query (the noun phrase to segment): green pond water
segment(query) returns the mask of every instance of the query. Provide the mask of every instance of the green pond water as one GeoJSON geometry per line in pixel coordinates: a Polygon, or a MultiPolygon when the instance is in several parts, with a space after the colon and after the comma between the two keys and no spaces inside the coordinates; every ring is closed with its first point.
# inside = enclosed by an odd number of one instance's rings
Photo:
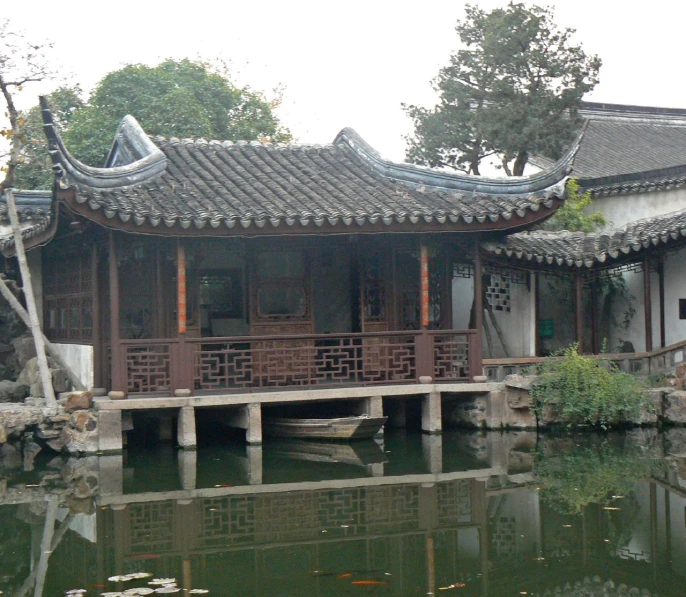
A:
{"type": "Polygon", "coordinates": [[[163,445],[131,444],[124,455],[66,459],[42,452],[34,459],[7,446],[0,454],[0,585],[4,597],[36,596],[55,597],[80,588],[88,596],[118,593],[192,595],[201,590],[232,597],[398,595],[492,596],[503,595],[683,595],[686,591],[686,430],[676,429],[661,433],[651,429],[609,434],[542,435],[526,432],[449,432],[437,437],[402,431],[387,432],[383,440],[346,444],[271,442],[257,448],[220,437],[211,438],[194,453],[163,445]]]}

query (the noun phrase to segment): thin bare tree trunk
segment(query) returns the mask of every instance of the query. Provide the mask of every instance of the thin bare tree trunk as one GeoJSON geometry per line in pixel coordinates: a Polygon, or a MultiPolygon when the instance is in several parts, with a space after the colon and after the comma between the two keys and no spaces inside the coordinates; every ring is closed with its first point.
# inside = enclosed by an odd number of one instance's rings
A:
{"type": "Polygon", "coordinates": [[[30,328],[35,344],[41,381],[46,402],[50,405],[56,404],[51,375],[48,364],[34,296],[30,273],[24,249],[19,220],[12,190],[7,188],[5,195],[7,202],[8,212],[14,236],[17,257],[21,273],[23,291],[27,305],[30,322],[30,328]]]}
{"type": "MultiPolygon", "coordinates": [[[[75,390],[79,391],[83,391],[87,389],[80,379],[62,358],[50,341],[43,335],[43,339],[46,351],[55,362],[57,366],[65,371],[70,382],[75,390]]],[[[8,286],[4,278],[0,277],[0,294],[5,298],[27,327],[30,328],[30,319],[28,314],[14,294],[8,286]]]]}
{"type": "Polygon", "coordinates": [[[493,358],[494,355],[492,339],[489,326],[486,318],[484,316],[483,321],[483,330],[486,337],[489,354],[489,358],[493,358]]]}
{"type": "Polygon", "coordinates": [[[493,326],[500,341],[506,358],[510,356],[506,345],[503,333],[496,319],[495,314],[493,308],[490,303],[486,302],[488,312],[490,316],[493,326]]]}

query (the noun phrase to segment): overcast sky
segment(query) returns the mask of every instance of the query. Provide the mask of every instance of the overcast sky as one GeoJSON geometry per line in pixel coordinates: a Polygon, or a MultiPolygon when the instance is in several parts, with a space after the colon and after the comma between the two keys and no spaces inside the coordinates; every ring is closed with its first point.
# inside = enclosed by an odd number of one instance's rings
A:
{"type": "MultiPolygon", "coordinates": [[[[395,0],[348,0],[342,3],[302,0],[160,2],[121,0],[114,2],[34,0],[27,2],[4,0],[0,12],[32,39],[49,38],[54,44],[53,56],[62,73],[89,90],[103,75],[131,61],[154,64],[167,57],[219,58],[232,62],[236,81],[268,92],[279,83],[285,86],[284,103],[278,114],[300,143],[330,143],[341,128],[351,126],[385,157],[398,161],[404,159],[404,137],[412,127],[401,108],[401,102],[433,105],[437,101],[429,83],[458,45],[454,25],[463,15],[465,3],[458,0],[427,0],[412,3],[395,0]]],[[[598,87],[585,99],[605,102],[686,108],[686,86],[683,82],[683,26],[686,21],[686,5],[674,0],[654,0],[647,5],[613,0],[559,0],[554,3],[556,24],[577,29],[576,37],[588,53],[598,53],[603,61],[598,87]]],[[[483,0],[477,4],[487,9],[505,5],[505,1],[483,0]]],[[[26,104],[32,91],[27,86],[21,103],[26,104]]]]}

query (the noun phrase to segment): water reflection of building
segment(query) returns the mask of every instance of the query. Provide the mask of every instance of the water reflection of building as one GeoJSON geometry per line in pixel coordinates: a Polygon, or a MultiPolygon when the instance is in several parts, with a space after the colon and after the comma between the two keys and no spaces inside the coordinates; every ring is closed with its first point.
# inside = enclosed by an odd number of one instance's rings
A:
{"type": "MultiPolygon", "coordinates": [[[[232,595],[341,595],[353,580],[376,582],[383,592],[399,595],[423,594],[451,586],[462,594],[498,595],[516,592],[576,591],[581,595],[602,590],[612,596],[608,580],[613,579],[616,592],[621,584],[667,595],[677,595],[686,573],[686,492],[680,486],[680,457],[670,456],[669,474],[658,471],[655,478],[628,485],[625,494],[607,503],[586,505],[573,514],[542,496],[530,471],[524,471],[524,436],[476,434],[463,442],[474,449],[473,470],[454,471],[454,438],[445,438],[451,453],[427,455],[422,473],[392,476],[392,464],[378,474],[362,467],[356,477],[294,483],[276,483],[267,468],[261,483],[250,485],[249,469],[244,482],[233,487],[207,484],[202,468],[192,488],[183,474],[172,491],[145,492],[129,481],[123,485],[110,482],[131,477],[119,456],[96,459],[100,482],[94,493],[95,511],[80,520],[96,521],[97,540],[66,519],[53,512],[53,537],[65,533],[48,562],[45,597],[76,586],[106,585],[102,590],[116,590],[108,576],[142,570],[223,595],[230,586],[232,595]],[[450,472],[429,469],[443,461],[450,472]]],[[[0,587],[9,597],[32,594],[19,592],[24,577],[39,570],[50,512],[48,494],[38,493],[32,503],[27,488],[22,492],[7,492],[16,505],[0,508],[1,520],[11,520],[12,534],[34,543],[19,560],[0,560],[0,578],[15,573],[15,580],[0,587]]],[[[0,531],[0,551],[10,536],[0,531]]]]}

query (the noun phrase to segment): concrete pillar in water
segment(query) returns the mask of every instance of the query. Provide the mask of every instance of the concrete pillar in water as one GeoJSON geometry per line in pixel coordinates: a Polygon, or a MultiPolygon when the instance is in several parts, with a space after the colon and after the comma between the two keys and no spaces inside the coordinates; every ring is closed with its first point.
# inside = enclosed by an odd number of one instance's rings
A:
{"type": "Polygon", "coordinates": [[[421,422],[422,432],[427,433],[442,433],[441,408],[441,396],[440,392],[432,392],[423,396],[422,401],[422,418],[421,422]]]}
{"type": "Polygon", "coordinates": [[[246,452],[248,468],[247,472],[249,484],[254,485],[262,484],[262,445],[248,445],[246,448],[246,452]]]}
{"type": "MultiPolygon", "coordinates": [[[[383,410],[383,401],[382,396],[370,396],[362,399],[358,411],[359,414],[363,415],[367,415],[370,417],[381,417],[384,415],[383,410]]],[[[383,428],[376,434],[381,436],[383,433],[383,428]]]]}
{"type": "Polygon", "coordinates": [[[194,407],[190,406],[185,406],[180,408],[178,419],[177,431],[178,435],[178,442],[179,446],[185,449],[193,449],[197,448],[195,417],[194,407]]]}
{"type": "Polygon", "coordinates": [[[121,452],[123,448],[122,435],[122,412],[119,410],[100,410],[98,413],[98,450],[102,453],[112,453],[121,452]]]}
{"type": "Polygon", "coordinates": [[[181,485],[184,490],[192,490],[196,488],[197,466],[197,450],[179,450],[177,455],[178,461],[179,477],[181,485]]]}
{"type": "Polygon", "coordinates": [[[98,457],[98,474],[99,492],[100,496],[119,495],[123,494],[123,455],[104,455],[98,457]]]}
{"type": "Polygon", "coordinates": [[[438,474],[442,472],[442,435],[432,434],[430,435],[422,435],[422,449],[425,463],[430,473],[434,474],[438,474]]]}
{"type": "Polygon", "coordinates": [[[252,403],[245,406],[247,423],[246,430],[246,442],[249,444],[262,444],[262,429],[261,406],[259,403],[252,403]]]}

